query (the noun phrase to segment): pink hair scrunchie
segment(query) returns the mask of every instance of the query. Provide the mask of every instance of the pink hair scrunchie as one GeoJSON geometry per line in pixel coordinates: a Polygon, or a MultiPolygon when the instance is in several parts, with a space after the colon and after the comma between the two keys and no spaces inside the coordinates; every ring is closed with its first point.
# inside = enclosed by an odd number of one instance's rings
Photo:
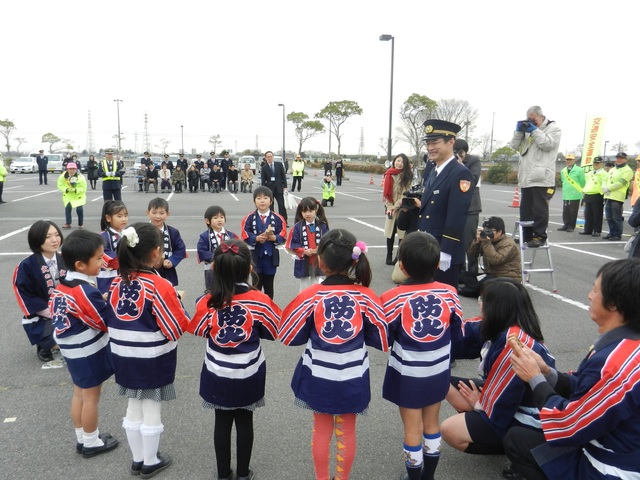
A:
{"type": "Polygon", "coordinates": [[[368,251],[366,243],[360,241],[359,240],[353,248],[352,253],[352,259],[354,260],[358,260],[362,252],[363,253],[367,253],[368,251]]]}

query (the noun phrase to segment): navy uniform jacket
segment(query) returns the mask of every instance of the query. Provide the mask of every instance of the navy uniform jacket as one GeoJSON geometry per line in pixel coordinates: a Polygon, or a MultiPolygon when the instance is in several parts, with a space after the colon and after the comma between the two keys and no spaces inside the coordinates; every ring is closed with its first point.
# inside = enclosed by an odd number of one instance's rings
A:
{"type": "Polygon", "coordinates": [[[433,180],[431,185],[426,185],[421,201],[421,207],[418,213],[417,230],[429,233],[438,240],[442,252],[451,254],[451,265],[459,265],[464,263],[465,257],[465,249],[462,241],[466,219],[472,197],[473,188],[473,180],[471,172],[453,158],[433,180]]]}

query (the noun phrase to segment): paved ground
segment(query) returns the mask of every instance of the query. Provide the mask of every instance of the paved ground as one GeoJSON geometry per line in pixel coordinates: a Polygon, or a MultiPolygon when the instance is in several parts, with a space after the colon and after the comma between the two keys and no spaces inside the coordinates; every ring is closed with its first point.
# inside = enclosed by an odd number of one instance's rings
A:
{"type": "MultiPolygon", "coordinates": [[[[0,302],[4,329],[0,344],[0,479],[54,478],[127,479],[130,456],[121,425],[126,402],[118,396],[112,379],[104,385],[101,407],[101,431],[110,431],[124,442],[114,452],[88,460],[75,453],[73,432],[68,415],[71,385],[67,369],[43,370],[19,323],[21,316],[12,292],[11,277],[15,265],[29,254],[26,237],[32,221],[49,218],[60,225],[65,222],[61,196],[51,181],[48,187],[37,185],[37,175],[10,175],[3,191],[7,203],[0,206],[0,302]]],[[[549,274],[533,274],[530,284],[533,301],[542,320],[545,338],[561,369],[575,368],[597,333],[587,313],[587,297],[598,267],[610,259],[623,258],[622,242],[609,242],[556,231],[561,222],[561,200],[559,195],[552,200],[550,234],[559,292],[552,295],[549,274]]],[[[260,480],[273,480],[282,478],[313,479],[310,451],[311,414],[294,407],[289,382],[301,349],[265,342],[268,369],[266,405],[255,414],[255,442],[252,464],[260,480]]],[[[199,373],[205,348],[203,339],[186,335],[180,341],[176,388],[179,399],[162,407],[165,431],[160,448],[173,456],[175,464],[157,478],[170,479],[216,479],[212,440],[213,413],[202,410],[198,393],[199,373]]],[[[351,478],[377,480],[397,478],[403,469],[401,452],[402,428],[396,407],[381,399],[380,393],[387,355],[371,351],[372,397],[369,416],[358,419],[358,452],[351,478]]],[[[327,210],[331,228],[348,228],[369,245],[374,274],[373,288],[378,294],[392,287],[390,267],[385,265],[384,221],[379,174],[371,186],[369,175],[352,173],[338,190],[336,206],[327,210]]],[[[195,247],[199,233],[204,230],[203,214],[208,205],[219,204],[227,210],[228,228],[238,233],[241,218],[253,208],[250,194],[232,195],[224,192],[172,195],[170,223],[179,229],[191,255],[179,266],[180,288],[187,292],[186,307],[193,314],[195,300],[203,291],[203,275],[195,260],[195,247]]],[[[505,458],[468,456],[444,446],[437,474],[441,480],[470,477],[480,480],[499,478],[505,458]]],[[[518,209],[509,208],[513,198],[514,186],[482,186],[483,215],[502,215],[507,225],[513,225],[518,209]]],[[[284,255],[276,279],[276,302],[284,308],[299,289],[292,274],[293,260],[284,255]]],[[[145,221],[146,204],[155,195],[133,192],[132,180],[126,180],[123,198],[129,208],[130,222],[145,221]]],[[[89,191],[85,227],[98,231],[102,202],[100,191],[89,191]]],[[[311,171],[303,182],[302,196],[321,196],[320,181],[311,171]]],[[[460,361],[455,368],[456,375],[473,375],[477,368],[476,361],[460,361]]],[[[475,300],[461,299],[466,316],[475,316],[478,312],[475,300]]],[[[442,419],[454,413],[448,405],[442,406],[442,419]]],[[[541,251],[538,261],[545,260],[541,251]]]]}

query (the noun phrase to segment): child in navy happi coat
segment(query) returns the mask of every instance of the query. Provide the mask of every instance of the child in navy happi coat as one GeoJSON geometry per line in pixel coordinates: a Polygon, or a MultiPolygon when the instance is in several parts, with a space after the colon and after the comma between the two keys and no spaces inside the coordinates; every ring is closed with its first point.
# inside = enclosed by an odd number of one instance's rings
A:
{"type": "Polygon", "coordinates": [[[50,306],[55,337],[66,363],[73,382],[73,394],[71,404],[71,417],[75,427],[76,451],[87,458],[110,451],[117,447],[119,442],[109,434],[100,434],[98,428],[98,406],[101,394],[102,383],[114,374],[110,356],[109,339],[107,332],[106,317],[112,313],[93,280],[100,270],[103,261],[104,247],[103,239],[99,234],[78,229],[70,234],[62,247],[62,255],[68,268],[67,276],[61,280],[50,299],[50,306]]]}
{"type": "Polygon", "coordinates": [[[174,385],[177,357],[177,341],[185,330],[190,320],[170,282],[157,274],[155,269],[164,261],[163,251],[163,235],[153,224],[137,223],[125,229],[118,248],[119,274],[111,285],[108,302],[114,314],[107,320],[116,382],[119,388],[119,395],[128,397],[128,408],[123,423],[133,458],[131,473],[147,478],[168,467],[172,461],[168,454],[158,454],[160,437],[164,429],[161,419],[161,402],[176,399],[174,385]]]}
{"type": "Polygon", "coordinates": [[[162,263],[157,270],[160,276],[170,281],[173,286],[178,286],[178,277],[176,268],[181,261],[187,257],[186,247],[177,228],[166,225],[166,219],[170,216],[169,204],[165,199],[158,197],[149,202],[147,214],[151,221],[161,232],[163,239],[163,252],[164,258],[162,263]]]}
{"type": "Polygon", "coordinates": [[[204,221],[208,229],[200,234],[197,245],[197,261],[204,266],[205,288],[205,292],[210,290],[213,277],[213,272],[211,265],[214,253],[217,247],[227,240],[237,238],[236,234],[230,231],[225,228],[226,218],[226,214],[223,208],[217,205],[208,207],[204,215],[204,221]]]}
{"type": "Polygon", "coordinates": [[[269,208],[273,205],[273,194],[268,187],[260,186],[253,193],[253,199],[257,209],[245,217],[241,222],[242,234],[242,239],[248,244],[251,251],[255,269],[259,279],[256,288],[265,292],[271,299],[274,295],[274,279],[279,263],[279,252],[277,246],[285,243],[286,237],[286,223],[283,217],[269,208]]]}
{"type": "Polygon", "coordinates": [[[25,259],[16,267],[13,277],[13,285],[15,297],[23,313],[22,324],[31,344],[37,346],[37,357],[45,363],[54,360],[52,348],[57,352],[57,346],[54,338],[48,302],[58,280],[66,275],[65,265],[61,256],[57,252],[63,242],[63,236],[59,227],[51,221],[41,220],[35,222],[30,228],[27,236],[29,246],[33,254],[25,259]]]}
{"type": "Polygon", "coordinates": [[[383,397],[398,406],[404,427],[403,453],[408,480],[433,480],[441,448],[441,437],[439,425],[440,405],[447,395],[450,379],[451,324],[460,325],[462,320],[462,311],[454,287],[433,280],[439,262],[440,248],[434,237],[424,232],[414,232],[404,237],[398,252],[399,268],[408,278],[403,284],[384,293],[381,298],[389,326],[390,355],[383,384],[383,397]]]}
{"type": "Polygon", "coordinates": [[[317,264],[317,250],[321,237],[329,231],[328,222],[325,215],[324,209],[314,197],[305,197],[299,202],[296,212],[295,223],[290,232],[287,240],[286,247],[289,252],[296,256],[294,263],[294,277],[300,278],[300,292],[314,283],[320,282],[325,279],[317,264]]]}
{"type": "Polygon", "coordinates": [[[291,384],[297,405],[315,412],[312,442],[312,450],[316,480],[328,480],[330,447],[334,431],[337,438],[335,480],[348,479],[356,452],[356,415],[366,413],[371,397],[367,345],[383,351],[387,351],[387,322],[379,299],[368,286],[371,281],[371,270],[366,254],[366,245],[344,229],[329,231],[322,239],[318,247],[318,263],[327,278],[320,284],[316,284],[301,292],[284,310],[278,336],[285,345],[307,345],[296,367],[291,384]]]}
{"type": "Polygon", "coordinates": [[[122,234],[123,229],[127,226],[128,220],[128,209],[122,201],[110,200],[106,200],[103,205],[100,225],[101,227],[101,234],[105,241],[103,261],[102,267],[97,277],[97,286],[100,291],[106,298],[113,280],[117,276],[118,270],[118,263],[116,249],[122,234]]]}
{"type": "Polygon", "coordinates": [[[250,467],[253,438],[253,410],[264,405],[266,370],[266,362],[259,339],[273,340],[277,338],[277,328],[281,313],[280,309],[268,296],[245,283],[252,270],[250,252],[246,244],[239,240],[226,240],[216,248],[212,264],[213,281],[210,293],[198,299],[195,314],[188,328],[190,332],[208,339],[205,357],[200,379],[200,393],[205,408],[215,409],[214,441],[219,480],[230,480],[234,478],[231,468],[231,430],[235,422],[237,436],[237,480],[249,480],[254,477],[250,467]]]}

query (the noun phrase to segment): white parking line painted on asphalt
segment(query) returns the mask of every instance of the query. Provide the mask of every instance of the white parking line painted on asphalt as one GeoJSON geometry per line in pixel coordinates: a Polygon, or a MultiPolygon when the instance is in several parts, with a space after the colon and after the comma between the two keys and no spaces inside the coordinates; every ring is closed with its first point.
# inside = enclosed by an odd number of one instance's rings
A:
{"type": "Polygon", "coordinates": [[[52,190],[50,191],[44,192],[33,195],[28,196],[12,200],[11,199],[12,204],[13,202],[17,202],[28,199],[44,195],[52,193],[58,192],[58,190],[52,190]]]}
{"type": "Polygon", "coordinates": [[[363,190],[375,192],[380,193],[380,188],[376,189],[368,187],[355,187],[362,190],[363,190]]]}
{"type": "MultiPolygon", "coordinates": [[[[551,242],[551,246],[565,249],[571,251],[588,255],[601,258],[608,260],[617,260],[618,258],[600,254],[593,252],[585,250],[574,248],[569,247],[566,245],[593,245],[595,242],[580,242],[564,243],[560,244],[551,242]]],[[[616,244],[623,244],[627,242],[609,242],[603,245],[616,244]]],[[[599,243],[595,245],[600,245],[599,243]]]]}
{"type": "Polygon", "coordinates": [[[168,196],[167,198],[167,202],[170,201],[174,194],[174,191],[171,191],[168,196]]]}
{"type": "Polygon", "coordinates": [[[16,230],[2,236],[0,236],[0,241],[22,232],[29,229],[30,227],[30,225],[17,230],[16,230]]]}
{"type": "Polygon", "coordinates": [[[384,232],[384,228],[381,228],[377,226],[367,223],[355,218],[351,217],[346,217],[349,218],[347,219],[352,221],[368,227],[381,232],[384,232]]]}
{"type": "Polygon", "coordinates": [[[579,308],[583,310],[588,311],[589,310],[589,306],[580,302],[573,300],[558,294],[541,288],[536,286],[529,283],[525,283],[526,287],[544,295],[554,298],[563,302],[579,308]]]}

